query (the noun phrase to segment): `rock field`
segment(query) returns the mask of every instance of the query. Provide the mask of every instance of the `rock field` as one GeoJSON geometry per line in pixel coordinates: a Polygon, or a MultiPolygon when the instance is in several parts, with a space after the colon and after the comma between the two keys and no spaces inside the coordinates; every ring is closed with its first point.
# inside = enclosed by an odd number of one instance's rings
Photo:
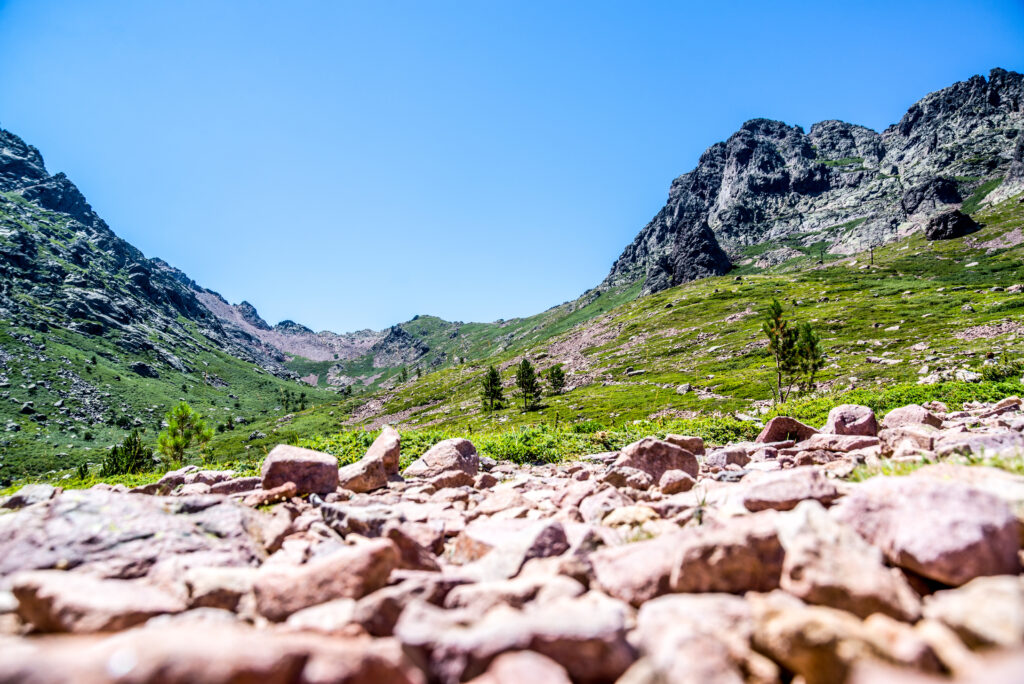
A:
{"type": "Polygon", "coordinates": [[[470,441],[455,438],[437,444],[399,475],[400,437],[387,427],[360,462],[339,468],[333,455],[282,445],[267,455],[260,478],[187,466],[135,490],[104,484],[72,491],[30,484],[3,501],[0,517],[0,682],[142,682],[553,683],[798,682],[1018,682],[1024,680],[1024,579],[1021,575],[1024,478],[993,467],[963,463],[1018,457],[1024,446],[1024,414],[1018,398],[951,412],[940,404],[899,408],[879,421],[866,406],[838,406],[820,431],[784,416],[772,419],[755,442],[712,447],[696,437],[645,438],[621,450],[558,465],[520,466],[480,457],[470,441]],[[857,465],[878,466],[882,459],[906,467],[907,475],[849,479],[857,465]]]}

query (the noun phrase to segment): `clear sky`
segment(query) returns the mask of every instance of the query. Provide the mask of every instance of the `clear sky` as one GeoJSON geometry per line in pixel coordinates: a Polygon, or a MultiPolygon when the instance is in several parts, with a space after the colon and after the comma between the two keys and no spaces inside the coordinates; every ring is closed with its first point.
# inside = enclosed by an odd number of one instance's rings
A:
{"type": "Polygon", "coordinates": [[[1024,2],[718,2],[485,1],[239,2],[200,0],[0,0],[0,125],[40,148],[51,172],[65,171],[117,233],[149,255],[163,258],[233,302],[249,299],[271,324],[287,317],[317,329],[381,328],[428,312],[452,320],[491,320],[531,314],[575,297],[602,280],[615,258],[664,202],[671,179],[693,167],[704,148],[727,137],[748,118],[769,117],[808,127],[817,120],[837,118],[882,130],[924,94],[997,66],[1024,71],[1024,2]]]}

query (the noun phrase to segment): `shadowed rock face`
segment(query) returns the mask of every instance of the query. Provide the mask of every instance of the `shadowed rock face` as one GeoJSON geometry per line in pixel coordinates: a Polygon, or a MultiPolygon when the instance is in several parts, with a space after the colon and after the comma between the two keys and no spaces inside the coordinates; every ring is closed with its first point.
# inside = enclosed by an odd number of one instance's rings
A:
{"type": "Polygon", "coordinates": [[[927,96],[912,106],[898,123],[881,133],[840,121],[816,122],[807,134],[801,127],[764,119],[749,120],[726,141],[714,144],[703,153],[695,169],[673,180],[667,203],[617,259],[602,287],[644,281],[643,292],[649,293],[699,278],[726,273],[732,264],[743,262],[743,247],[788,238],[806,246],[824,241],[830,253],[848,254],[922,229],[930,217],[969,196],[978,182],[952,179],[1006,176],[1015,188],[1018,183],[1013,159],[1024,117],[1024,76],[995,68],[987,79],[979,75],[927,96]]]}

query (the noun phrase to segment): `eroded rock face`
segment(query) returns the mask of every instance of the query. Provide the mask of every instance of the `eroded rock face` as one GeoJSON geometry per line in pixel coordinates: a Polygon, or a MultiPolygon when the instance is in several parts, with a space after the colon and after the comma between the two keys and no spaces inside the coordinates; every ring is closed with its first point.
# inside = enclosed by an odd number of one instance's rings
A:
{"type": "MultiPolygon", "coordinates": [[[[743,246],[770,243],[781,246],[785,238],[827,242],[829,252],[848,255],[896,238],[904,231],[925,230],[930,239],[946,239],[966,234],[974,222],[952,207],[977,186],[954,179],[967,176],[1006,176],[1010,181],[1006,193],[1019,191],[1022,177],[1017,133],[1024,123],[1019,104],[1024,98],[1024,76],[994,68],[987,79],[979,75],[928,95],[912,106],[899,122],[880,133],[842,121],[819,121],[807,132],[800,127],[764,119],[749,120],[727,140],[708,147],[693,170],[673,180],[665,205],[624,250],[600,287],[605,288],[643,280],[645,292],[656,292],[696,278],[722,274],[730,267],[728,254],[740,260],[743,246]]],[[[800,255],[794,249],[781,260],[800,255]]]]}

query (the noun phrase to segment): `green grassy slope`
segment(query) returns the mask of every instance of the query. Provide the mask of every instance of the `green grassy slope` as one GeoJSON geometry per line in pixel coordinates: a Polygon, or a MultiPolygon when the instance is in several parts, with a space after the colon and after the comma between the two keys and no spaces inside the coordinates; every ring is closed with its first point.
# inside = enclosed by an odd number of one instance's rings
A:
{"type": "Polygon", "coordinates": [[[538,334],[538,340],[492,354],[484,361],[501,365],[504,384],[511,388],[514,363],[525,354],[543,368],[558,362],[571,364],[570,384],[582,377],[587,384],[557,397],[547,397],[541,410],[524,413],[513,405],[489,415],[481,410],[476,391],[486,363],[472,362],[410,381],[384,396],[380,413],[357,421],[362,425],[388,418],[408,426],[483,431],[541,422],[599,420],[608,425],[655,417],[754,411],[766,405],[770,372],[757,312],[774,296],[780,299],[795,320],[811,321],[821,334],[830,360],[819,385],[824,392],[916,381],[925,367],[930,371],[980,368],[988,353],[1018,355],[1024,350],[1024,294],[1005,292],[1005,288],[1024,281],[1023,248],[1018,244],[1024,224],[1024,207],[1013,198],[975,214],[983,229],[962,239],[930,243],[919,233],[876,250],[872,266],[865,255],[818,263],[802,257],[765,272],[705,279],[622,304],[559,335],[538,334]],[[676,387],[688,383],[695,389],[677,394],[676,387]]]}
{"type": "MultiPolygon", "coordinates": [[[[394,379],[400,369],[381,369],[394,385],[346,398],[309,387],[309,406],[283,421],[278,391],[297,385],[261,375],[249,385],[232,374],[236,360],[203,356],[233,388],[222,391],[203,386],[201,373],[191,380],[188,396],[180,392],[180,382],[162,388],[152,403],[164,406],[184,395],[203,412],[228,415],[226,393],[236,393],[252,423],[215,437],[213,462],[251,472],[274,443],[299,442],[353,459],[365,448],[380,422],[392,422],[403,429],[410,457],[438,439],[458,434],[470,437],[490,456],[542,460],[617,447],[642,434],[690,431],[717,441],[752,437],[755,425],[734,416],[769,412],[769,366],[758,313],[773,296],[780,299],[793,319],[812,322],[821,334],[828,359],[815,397],[801,399],[784,410],[819,424],[830,406],[845,399],[865,403],[881,411],[913,401],[992,399],[1024,390],[1017,378],[1000,383],[915,384],[924,371],[980,370],[988,355],[1024,356],[1024,294],[1005,289],[1024,281],[1024,205],[1015,196],[994,207],[982,207],[973,215],[983,226],[977,233],[955,240],[929,243],[918,233],[875,250],[873,265],[866,254],[817,260],[806,254],[764,272],[751,271],[693,282],[638,299],[638,288],[596,293],[530,318],[492,324],[458,324],[423,315],[404,325],[446,360],[401,384],[394,379]],[[512,367],[525,355],[542,369],[561,362],[569,374],[569,391],[559,396],[545,396],[540,410],[524,412],[515,401],[512,367]],[[499,411],[484,413],[478,397],[479,378],[492,362],[500,368],[510,401],[499,411]],[[251,430],[262,431],[267,437],[247,442],[251,430]]],[[[69,453],[60,463],[80,462],[88,454],[60,443],[44,447],[69,453]]],[[[94,436],[93,445],[111,444],[118,432],[94,436]]],[[[118,391],[108,378],[100,383],[105,391],[118,391]]]]}

